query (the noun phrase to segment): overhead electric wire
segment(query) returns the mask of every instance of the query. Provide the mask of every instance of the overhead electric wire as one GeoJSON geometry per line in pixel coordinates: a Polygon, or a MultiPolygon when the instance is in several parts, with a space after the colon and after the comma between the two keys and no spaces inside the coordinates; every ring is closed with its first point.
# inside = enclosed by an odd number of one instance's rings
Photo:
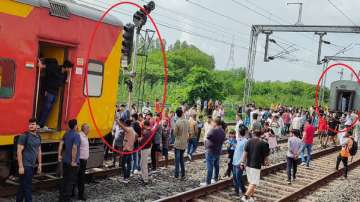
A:
{"type": "Polygon", "coordinates": [[[347,15],[345,14],[347,13],[345,13],[338,7],[330,0],[328,0],[328,1],[332,6],[333,7],[339,12],[350,22],[354,25],[357,26],[357,24],[347,15]]]}
{"type": "Polygon", "coordinates": [[[237,23],[242,25],[245,26],[251,27],[251,25],[236,19],[230,16],[226,15],[225,15],[222,13],[209,8],[191,0],[184,0],[194,5],[214,14],[221,16],[234,22],[238,22],[237,23]]]}
{"type": "Polygon", "coordinates": [[[256,10],[250,7],[245,4],[240,2],[241,1],[233,0],[232,0],[234,3],[244,8],[245,8],[250,11],[265,18],[266,18],[271,21],[277,22],[277,23],[281,24],[283,23],[277,20],[275,21],[275,20],[270,18],[270,17],[263,14],[264,13],[259,12],[256,10]]]}
{"type": "MultiPolygon", "coordinates": [[[[221,31],[225,31],[223,32],[234,34],[236,31],[236,33],[240,33],[246,35],[249,33],[242,33],[229,27],[226,27],[220,24],[215,23],[198,17],[196,16],[190,15],[186,13],[180,12],[176,10],[164,7],[157,3],[156,6],[156,7],[168,12],[174,15],[174,14],[181,17],[182,18],[187,19],[192,21],[196,21],[201,24],[206,24],[210,26],[215,26],[213,27],[221,28],[221,31]],[[232,32],[228,31],[230,30],[234,31],[232,32]]],[[[148,1],[142,0],[140,0],[141,2],[148,3],[148,1]]],[[[154,13],[158,14],[158,13],[155,9],[154,13]]],[[[168,16],[163,15],[163,16],[168,17],[168,16]]]]}
{"type": "MultiPolygon", "coordinates": [[[[209,40],[227,45],[231,45],[233,43],[222,40],[217,39],[204,35],[186,30],[176,27],[161,23],[156,23],[160,26],[170,29],[175,30],[180,32],[184,32],[189,34],[195,36],[209,40]]],[[[83,3],[92,5],[91,7],[95,6],[95,8],[100,10],[103,9],[108,9],[106,7],[82,0],[76,0],[83,3]],[[100,8],[102,9],[99,9],[100,8]]],[[[120,10],[114,10],[116,13],[128,16],[131,16],[131,14],[119,11],[120,10]]],[[[296,66],[305,69],[310,69],[298,65],[298,64],[291,61],[285,61],[283,62],[291,63],[296,66]]],[[[241,49],[248,50],[248,48],[246,47],[235,44],[235,47],[237,47],[241,49]]],[[[308,61],[302,61],[305,63],[308,61]]],[[[260,51],[258,51],[261,53],[264,53],[260,51]]]]}
{"type": "MultiPolygon", "coordinates": [[[[227,41],[215,38],[201,34],[187,30],[177,27],[166,24],[158,21],[157,24],[160,26],[170,29],[182,32],[205,39],[220,43],[227,45],[231,45],[233,43],[227,41]]],[[[80,2],[89,4],[94,6],[99,7],[103,9],[107,9],[106,7],[96,4],[81,0],[76,0],[80,2]]],[[[113,11],[117,13],[129,16],[131,16],[131,14],[127,13],[114,9],[113,11]]],[[[234,44],[236,48],[237,47],[243,49],[248,50],[248,48],[237,44],[234,44]]]]}

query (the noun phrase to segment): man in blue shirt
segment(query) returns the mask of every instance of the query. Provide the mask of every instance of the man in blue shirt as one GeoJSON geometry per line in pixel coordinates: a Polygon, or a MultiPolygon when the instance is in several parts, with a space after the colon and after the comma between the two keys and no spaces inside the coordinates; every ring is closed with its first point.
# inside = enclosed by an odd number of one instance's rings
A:
{"type": "Polygon", "coordinates": [[[80,137],[77,131],[77,119],[73,119],[68,122],[69,130],[65,134],[59,146],[58,155],[58,160],[63,162],[63,180],[62,185],[60,189],[60,201],[65,202],[71,201],[70,200],[74,184],[76,185],[78,169],[80,161],[79,156],[80,158],[80,137]],[[62,156],[63,148],[65,146],[63,155],[62,156]]]}
{"type": "Polygon", "coordinates": [[[236,195],[239,195],[239,190],[240,188],[243,195],[246,191],[246,189],[242,180],[243,173],[243,169],[242,169],[240,164],[243,154],[245,146],[248,140],[247,140],[245,136],[248,131],[249,130],[245,127],[242,127],[238,133],[239,133],[239,137],[237,141],[236,147],[234,153],[233,160],[232,165],[233,163],[233,181],[236,195]]]}

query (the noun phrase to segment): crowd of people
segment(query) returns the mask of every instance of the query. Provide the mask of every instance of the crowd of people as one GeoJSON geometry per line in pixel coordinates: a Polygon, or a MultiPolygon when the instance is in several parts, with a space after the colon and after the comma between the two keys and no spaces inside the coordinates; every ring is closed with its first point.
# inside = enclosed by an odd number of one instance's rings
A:
{"type": "MultiPolygon", "coordinates": [[[[106,138],[116,151],[110,152],[111,148],[107,147],[105,151],[105,159],[112,160],[114,167],[117,162],[122,171],[122,182],[127,184],[133,175],[140,175],[144,186],[151,180],[150,175],[157,172],[161,169],[168,169],[169,151],[173,146],[175,159],[174,178],[181,180],[186,179],[185,155],[192,161],[202,134],[205,145],[205,158],[207,173],[201,186],[207,186],[220,180],[220,157],[225,146],[228,154],[227,168],[224,177],[233,177],[235,194],[242,197],[242,201],[252,201],[256,188],[260,182],[260,172],[263,165],[269,164],[268,158],[271,153],[277,152],[278,148],[277,142],[279,138],[288,137],[288,146],[286,156],[288,180],[289,185],[296,180],[298,158],[305,168],[310,168],[312,147],[314,143],[315,134],[317,133],[322,147],[327,147],[329,140],[335,145],[340,144],[342,148],[334,166],[337,170],[341,161],[345,168],[344,177],[347,177],[348,160],[351,156],[355,155],[360,132],[360,126],[356,112],[338,113],[333,113],[320,108],[318,114],[314,108],[306,109],[279,106],[271,108],[258,108],[254,105],[248,105],[242,111],[238,110],[236,117],[236,125],[234,129],[228,128],[224,121],[224,110],[220,102],[216,101],[197,102],[191,108],[185,104],[172,111],[166,108],[162,113],[160,101],[156,99],[153,110],[149,101],[139,111],[136,106],[117,105],[113,128],[106,138]],[[246,189],[242,180],[245,172],[249,185],[246,189]],[[160,166],[159,161],[164,159],[164,166],[160,166]],[[148,158],[152,159],[148,169],[148,158]],[[353,122],[357,123],[352,129],[353,122]]],[[[88,124],[83,124],[79,132],[76,119],[68,121],[69,130],[65,134],[60,142],[58,150],[58,161],[62,163],[63,179],[60,188],[60,201],[69,201],[77,188],[79,200],[86,200],[84,189],[85,173],[87,161],[89,157],[89,142],[87,138],[90,128],[88,124]]],[[[38,168],[37,172],[41,174],[41,138],[37,131],[37,122],[32,118],[29,122],[29,131],[19,137],[17,150],[20,180],[20,186],[16,201],[31,201],[31,184],[34,168],[38,168]]]]}

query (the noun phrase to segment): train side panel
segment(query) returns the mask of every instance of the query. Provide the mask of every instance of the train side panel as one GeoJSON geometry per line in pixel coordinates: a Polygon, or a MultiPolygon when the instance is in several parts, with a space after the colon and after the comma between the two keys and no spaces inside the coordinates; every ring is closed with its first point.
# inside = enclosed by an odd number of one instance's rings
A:
{"type": "MultiPolygon", "coordinates": [[[[15,92],[13,97],[6,99],[0,98],[0,132],[1,138],[0,145],[8,145],[13,143],[13,134],[19,134],[27,129],[27,120],[32,116],[34,105],[34,97],[36,82],[36,59],[38,55],[39,42],[43,41],[57,45],[59,44],[68,47],[68,59],[76,65],[72,70],[71,82],[65,86],[63,106],[62,109],[61,131],[50,134],[42,134],[45,140],[51,141],[59,139],[66,129],[66,121],[72,118],[77,118],[80,124],[86,122],[92,126],[84,93],[84,84],[85,74],[84,61],[89,43],[89,36],[95,26],[96,22],[82,17],[72,15],[69,20],[49,16],[49,12],[47,8],[42,8],[30,6],[12,1],[4,0],[0,5],[0,39],[2,42],[0,52],[0,57],[9,58],[14,60],[16,64],[16,77],[15,92]],[[26,64],[33,64],[32,68],[25,67],[26,64]],[[11,12],[14,7],[22,9],[11,12]],[[8,9],[4,9],[3,5],[7,5],[8,9]],[[67,91],[70,85],[70,92],[67,91]],[[67,99],[69,104],[66,104],[67,99]]],[[[120,60],[122,36],[122,28],[117,26],[106,24],[102,24],[96,35],[90,55],[90,59],[103,64],[102,91],[100,96],[96,97],[90,97],[90,101],[93,107],[98,127],[104,132],[110,131],[114,114],[113,114],[117,93],[117,86],[120,69],[120,60]]],[[[97,134],[92,129],[90,137],[98,138],[97,134]]]]}

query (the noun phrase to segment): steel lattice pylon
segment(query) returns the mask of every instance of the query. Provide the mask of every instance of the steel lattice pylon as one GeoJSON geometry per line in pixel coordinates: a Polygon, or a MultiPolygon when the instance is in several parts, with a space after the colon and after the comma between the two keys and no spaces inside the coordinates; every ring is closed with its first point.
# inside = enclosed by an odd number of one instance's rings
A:
{"type": "MultiPolygon", "coordinates": [[[[259,34],[264,33],[262,34],[277,32],[305,32],[310,33],[308,32],[319,33],[355,33],[360,34],[360,26],[334,26],[302,25],[253,25],[251,28],[250,44],[249,47],[248,60],[246,70],[246,74],[244,90],[243,103],[244,106],[249,103],[250,99],[252,86],[254,82],[254,73],[256,50],[257,42],[259,34]]],[[[320,48],[318,51],[322,54],[320,48]]]]}

